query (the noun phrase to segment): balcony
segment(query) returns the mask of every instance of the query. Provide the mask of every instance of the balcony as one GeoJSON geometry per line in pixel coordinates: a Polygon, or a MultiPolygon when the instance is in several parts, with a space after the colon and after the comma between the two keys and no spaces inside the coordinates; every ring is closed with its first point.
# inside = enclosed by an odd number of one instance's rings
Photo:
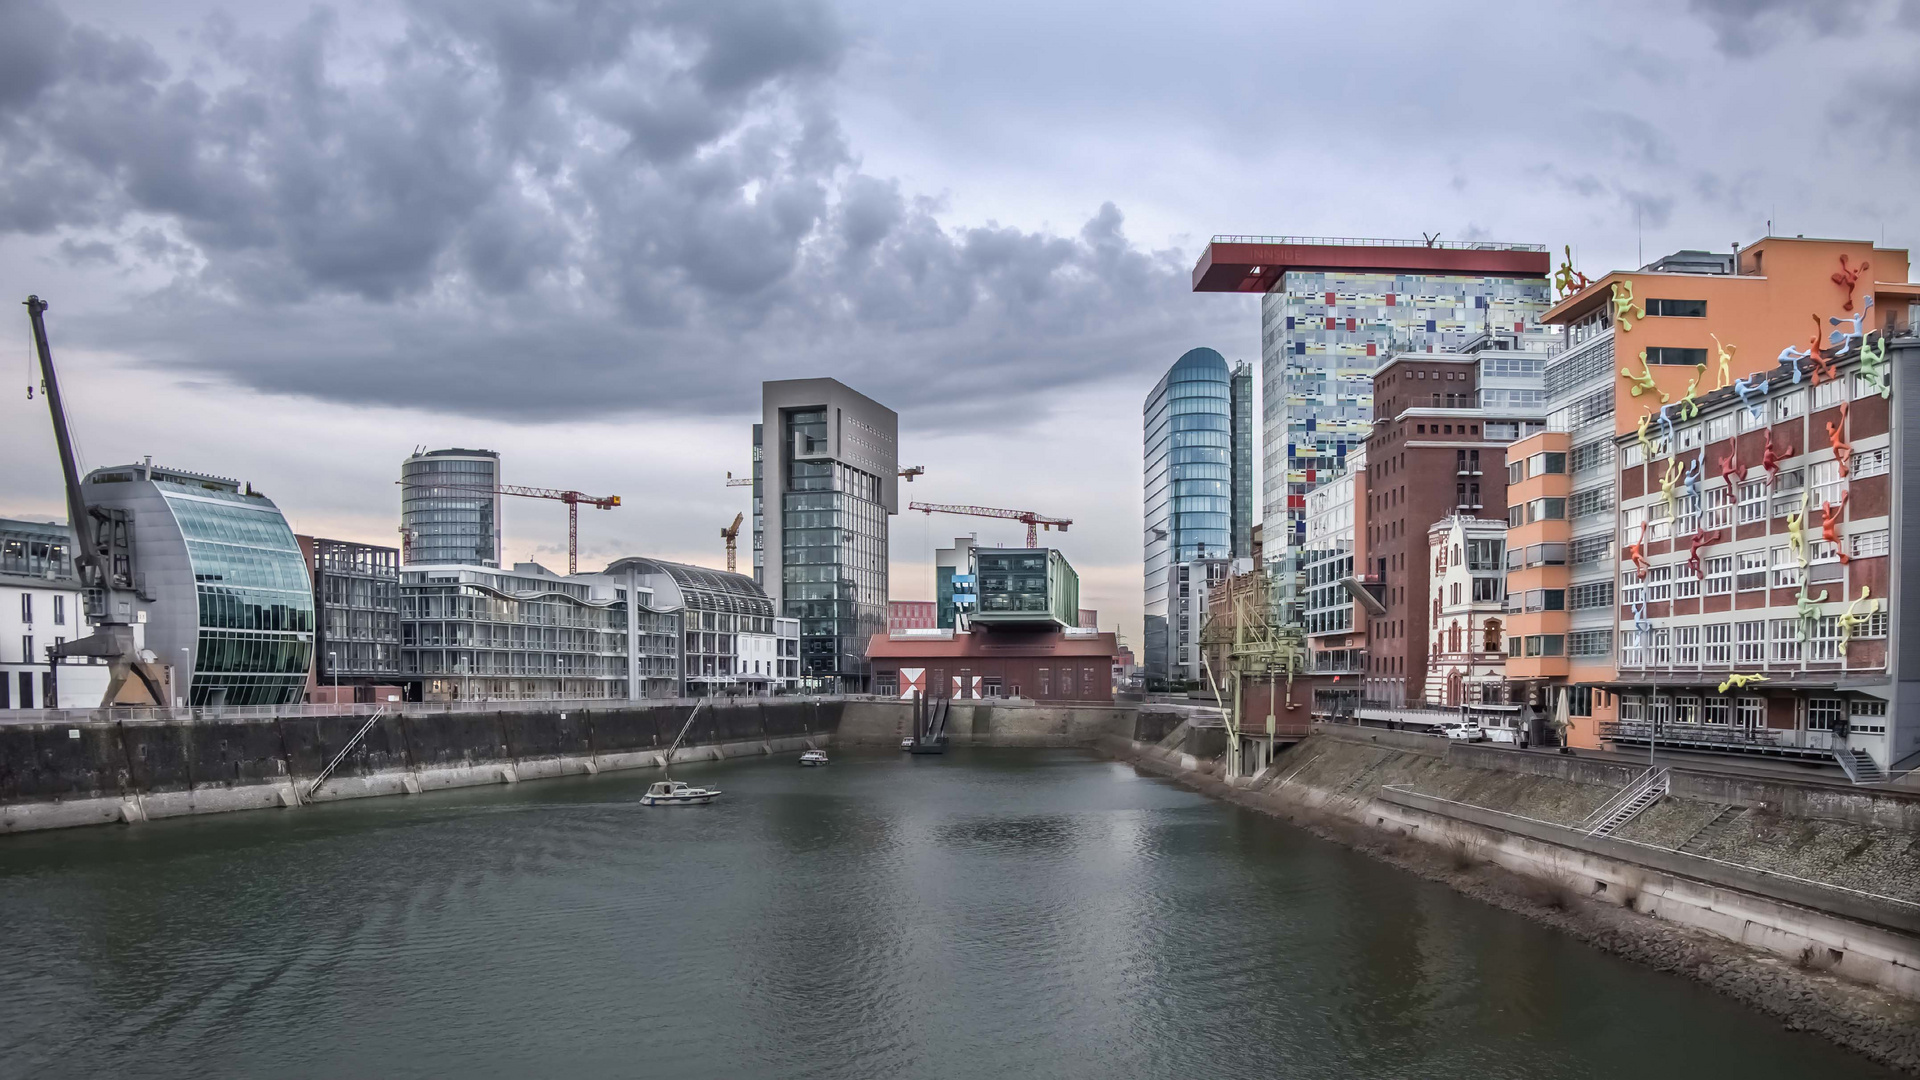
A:
{"type": "Polygon", "coordinates": [[[1646,746],[1651,739],[1655,747],[1740,753],[1815,761],[1833,761],[1834,748],[1846,745],[1844,738],[1836,738],[1831,731],[1806,731],[1710,724],[1674,723],[1651,724],[1643,721],[1617,721],[1597,724],[1599,737],[1618,746],[1646,746]]]}

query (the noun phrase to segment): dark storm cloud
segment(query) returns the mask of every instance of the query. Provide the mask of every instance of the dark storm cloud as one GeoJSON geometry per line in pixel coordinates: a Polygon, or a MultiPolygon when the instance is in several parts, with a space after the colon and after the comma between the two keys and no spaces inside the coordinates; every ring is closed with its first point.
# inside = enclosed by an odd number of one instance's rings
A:
{"type": "Polygon", "coordinates": [[[1187,255],[1143,251],[1127,239],[1120,210],[1106,204],[1074,235],[940,225],[934,203],[861,171],[833,112],[826,84],[846,55],[847,34],[820,0],[597,2],[593,0],[416,0],[399,34],[372,42],[321,7],[277,37],[248,36],[220,18],[206,24],[192,66],[171,68],[150,43],[79,24],[40,2],[16,5],[39,48],[0,43],[0,231],[54,236],[68,261],[142,266],[168,283],[138,303],[66,330],[73,338],[264,389],[355,402],[399,402],[456,412],[542,417],[642,408],[738,411],[761,377],[835,373],[902,405],[941,401],[954,417],[1007,414],[951,395],[1004,373],[1033,393],[1160,362],[1186,348],[1201,319],[1243,315],[1186,295],[1187,255]]]}

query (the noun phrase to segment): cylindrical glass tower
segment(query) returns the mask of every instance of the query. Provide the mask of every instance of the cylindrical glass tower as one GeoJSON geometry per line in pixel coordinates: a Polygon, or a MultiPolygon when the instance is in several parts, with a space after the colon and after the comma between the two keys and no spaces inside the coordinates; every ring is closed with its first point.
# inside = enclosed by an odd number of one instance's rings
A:
{"type": "Polygon", "coordinates": [[[488,450],[448,449],[419,453],[403,462],[401,529],[406,562],[413,564],[445,563],[500,567],[502,543],[499,453],[488,450]]]}

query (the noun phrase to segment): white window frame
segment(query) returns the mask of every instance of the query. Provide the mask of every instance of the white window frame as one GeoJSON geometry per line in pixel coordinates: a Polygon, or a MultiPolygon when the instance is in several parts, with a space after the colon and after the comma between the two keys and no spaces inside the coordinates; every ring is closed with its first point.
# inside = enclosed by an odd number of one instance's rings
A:
{"type": "Polygon", "coordinates": [[[1705,591],[1706,595],[1724,595],[1733,593],[1733,576],[1734,559],[1731,555],[1705,557],[1706,572],[1705,591]]]}
{"type": "Polygon", "coordinates": [[[1714,623],[1705,625],[1705,642],[1704,662],[1709,665],[1730,665],[1732,661],[1732,625],[1728,623],[1714,623]]]}
{"type": "Polygon", "coordinates": [[[1883,556],[1890,554],[1890,530],[1882,529],[1853,534],[1849,539],[1851,549],[1850,558],[1855,559],[1883,556]]]}

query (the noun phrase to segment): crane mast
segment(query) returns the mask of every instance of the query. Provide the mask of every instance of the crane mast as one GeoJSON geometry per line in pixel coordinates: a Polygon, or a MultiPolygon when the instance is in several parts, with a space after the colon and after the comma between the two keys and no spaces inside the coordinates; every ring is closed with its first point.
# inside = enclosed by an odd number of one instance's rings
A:
{"type": "MultiPolygon", "coordinates": [[[[577,491],[514,485],[479,485],[430,484],[421,486],[420,490],[431,496],[433,492],[456,492],[474,494],[494,494],[554,500],[564,502],[569,509],[568,576],[577,574],[577,534],[578,508],[582,503],[600,509],[611,509],[621,505],[621,496],[594,497],[577,491]]],[[[413,536],[402,526],[403,543],[410,549],[413,536]]]]}

